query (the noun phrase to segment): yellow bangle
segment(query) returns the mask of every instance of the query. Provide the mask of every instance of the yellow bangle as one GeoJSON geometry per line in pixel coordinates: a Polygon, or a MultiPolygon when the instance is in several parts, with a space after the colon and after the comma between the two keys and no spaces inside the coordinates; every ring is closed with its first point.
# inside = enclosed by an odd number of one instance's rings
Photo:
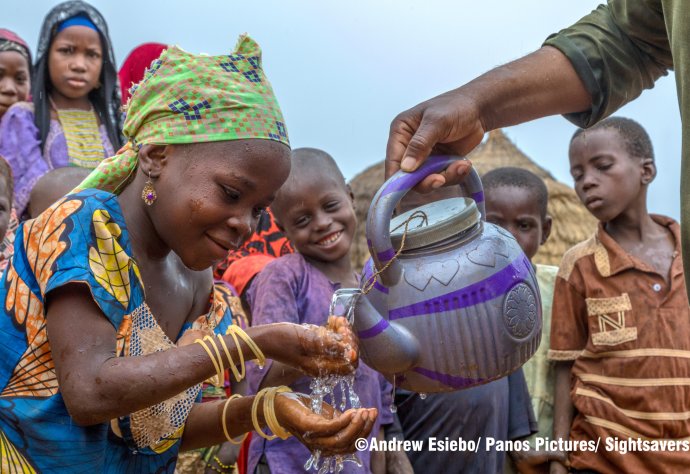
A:
{"type": "MultiPolygon", "coordinates": [[[[199,344],[202,346],[209,356],[217,373],[217,374],[222,372],[220,372],[220,367],[218,363],[212,353],[210,349],[205,342],[201,339],[197,339],[193,342],[199,344]]],[[[213,379],[213,377],[210,378],[213,379]]]]}
{"type": "MultiPolygon", "coordinates": [[[[238,325],[232,325],[227,328],[226,334],[235,334],[241,338],[245,342],[249,348],[254,354],[256,359],[259,366],[265,365],[265,356],[261,350],[258,346],[238,325]]],[[[238,346],[238,350],[240,350],[239,345],[238,346]]]]}
{"type": "Polygon", "coordinates": [[[259,424],[258,419],[258,408],[260,399],[263,397],[270,388],[271,387],[260,390],[255,396],[253,401],[251,414],[253,426],[255,431],[262,437],[268,440],[276,439],[276,436],[271,437],[265,434],[262,430],[259,424]]]}
{"type": "Polygon", "coordinates": [[[275,399],[275,395],[279,392],[288,392],[292,390],[288,387],[283,386],[279,387],[269,387],[262,390],[255,396],[252,407],[252,420],[255,430],[259,435],[267,440],[272,440],[282,435],[288,434],[280,439],[286,439],[291,435],[279,425],[276,418],[274,405],[275,399]],[[262,430],[258,420],[258,409],[259,403],[262,397],[267,397],[271,394],[267,404],[264,400],[264,417],[268,427],[275,433],[272,435],[268,435],[262,430]],[[269,425],[269,419],[271,420],[269,425]]]}
{"type": "Polygon", "coordinates": [[[225,373],[224,363],[221,354],[213,337],[207,334],[203,339],[208,341],[212,345],[214,350],[217,357],[218,365],[217,381],[213,384],[217,387],[222,387],[224,383],[225,373]]]}
{"type": "Polygon", "coordinates": [[[291,392],[292,390],[285,386],[281,386],[269,391],[264,398],[264,415],[268,428],[278,437],[284,440],[290,437],[292,435],[280,425],[275,414],[275,398],[278,393],[291,392]]]}
{"type": "Polygon", "coordinates": [[[246,376],[246,371],[244,363],[244,356],[239,346],[236,336],[232,334],[234,340],[237,348],[240,361],[240,365],[241,373],[237,368],[234,363],[230,353],[224,340],[223,336],[219,334],[218,337],[226,355],[228,359],[229,363],[229,367],[238,382],[242,380],[246,376]]]}
{"type": "MultiPolygon", "coordinates": [[[[247,437],[248,433],[245,433],[242,437],[240,441],[236,441],[230,436],[227,427],[226,412],[230,401],[237,398],[241,398],[241,395],[237,394],[234,394],[227,399],[224,405],[222,413],[222,424],[223,430],[227,440],[231,443],[237,445],[241,445],[247,437]]],[[[224,469],[228,469],[222,465],[224,469]]]]}

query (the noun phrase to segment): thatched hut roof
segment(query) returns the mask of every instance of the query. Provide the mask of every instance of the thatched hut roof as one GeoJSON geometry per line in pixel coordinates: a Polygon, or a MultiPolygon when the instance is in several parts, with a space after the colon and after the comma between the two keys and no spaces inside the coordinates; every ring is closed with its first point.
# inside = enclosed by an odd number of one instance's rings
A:
{"type": "MultiPolygon", "coordinates": [[[[596,221],[580,202],[572,188],[555,180],[549,172],[535,163],[513,144],[501,130],[496,130],[489,133],[488,139],[474,150],[469,156],[478,172],[482,175],[495,168],[509,166],[525,168],[544,179],[549,193],[548,213],[554,218],[551,237],[540,249],[534,259],[536,263],[558,265],[564,252],[577,243],[589,237],[595,229],[596,221]]],[[[360,224],[353,247],[352,258],[356,267],[360,268],[369,256],[364,231],[367,210],[374,195],[384,181],[384,166],[382,161],[368,168],[353,178],[350,183],[354,194],[358,220],[360,224]]]]}

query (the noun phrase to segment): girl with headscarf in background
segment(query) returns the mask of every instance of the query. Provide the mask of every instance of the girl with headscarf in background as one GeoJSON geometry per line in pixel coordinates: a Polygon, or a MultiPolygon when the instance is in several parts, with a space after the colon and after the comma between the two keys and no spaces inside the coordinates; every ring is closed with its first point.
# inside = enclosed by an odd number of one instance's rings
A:
{"type": "Polygon", "coordinates": [[[0,119],[14,103],[27,100],[29,94],[31,82],[31,56],[29,48],[25,41],[13,32],[9,30],[0,28],[0,119]]]}
{"type": "Polygon", "coordinates": [[[15,182],[15,207],[19,215],[25,210],[32,187],[41,176],[52,169],[67,166],[78,166],[92,169],[121,146],[120,96],[113,53],[105,20],[95,8],[81,1],[70,1],[55,6],[44,19],[39,39],[32,89],[33,103],[21,102],[12,106],[0,124],[0,152],[12,166],[15,182]]]}
{"type": "MultiPolygon", "coordinates": [[[[26,42],[15,33],[9,30],[0,28],[0,120],[14,103],[28,100],[31,84],[32,63],[30,50],[26,42]]],[[[13,251],[14,234],[18,224],[17,214],[12,205],[14,183],[10,166],[5,159],[0,156],[0,176],[4,182],[4,186],[0,184],[0,235],[0,271],[4,270],[13,251]],[[2,201],[7,197],[7,202],[2,201]],[[9,216],[8,222],[5,217],[9,216]],[[6,196],[9,191],[10,196],[6,196]]]]}
{"type": "Polygon", "coordinates": [[[133,85],[137,84],[143,79],[146,69],[155,61],[168,46],[160,43],[151,42],[142,44],[131,51],[123,63],[118,73],[121,91],[122,105],[126,105],[131,96],[130,89],[133,85]]]}
{"type": "Polygon", "coordinates": [[[324,416],[312,413],[310,399],[284,387],[270,388],[258,395],[197,404],[201,383],[215,376],[221,381],[226,368],[241,380],[244,359],[277,359],[310,375],[351,373],[357,362],[356,341],[344,318],[330,318],[327,328],[281,323],[240,330],[233,323],[225,292],[214,289],[211,267],[243,244],[290,171],[290,150],[285,124],[274,93],[262,69],[260,48],[250,37],[242,36],[234,53],[220,56],[195,55],[170,47],[154,63],[130,99],[123,131],[129,142],[118,154],[102,162],[73,194],[69,194],[34,219],[23,222],[18,229],[14,254],[0,284],[0,401],[0,466],[14,472],[173,472],[179,451],[220,444],[253,429],[265,436],[265,426],[282,439],[294,435],[310,448],[330,455],[353,451],[356,438],[368,436],[378,413],[374,408],[337,412],[324,403],[324,416]]]}

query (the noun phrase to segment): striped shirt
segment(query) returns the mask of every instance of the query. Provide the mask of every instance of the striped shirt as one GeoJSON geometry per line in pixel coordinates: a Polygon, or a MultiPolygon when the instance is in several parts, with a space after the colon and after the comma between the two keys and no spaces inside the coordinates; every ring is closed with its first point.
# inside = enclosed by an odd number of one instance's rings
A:
{"type": "Polygon", "coordinates": [[[652,219],[668,228],[675,238],[676,246],[668,283],[652,267],[624,251],[600,226],[594,236],[569,250],[564,256],[555,284],[549,358],[556,361],[573,361],[571,395],[576,412],[570,431],[570,440],[602,440],[597,453],[576,451],[569,454],[573,468],[594,470],[601,473],[636,472],[679,472],[690,466],[690,452],[682,449],[683,444],[690,449],[690,311],[686,294],[680,249],[679,225],[670,218],[653,215],[652,219]],[[630,452],[606,451],[606,438],[617,438],[624,440],[682,440],[681,451],[630,452]]]}

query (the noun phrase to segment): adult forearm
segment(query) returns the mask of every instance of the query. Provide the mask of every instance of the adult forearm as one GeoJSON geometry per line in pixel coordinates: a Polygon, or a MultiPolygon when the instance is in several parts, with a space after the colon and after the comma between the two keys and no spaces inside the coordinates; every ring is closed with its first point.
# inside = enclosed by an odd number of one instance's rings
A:
{"type": "MultiPolygon", "coordinates": [[[[386,155],[386,177],[401,169],[412,172],[432,153],[466,155],[480,143],[487,131],[550,115],[585,111],[591,106],[591,98],[568,59],[557,49],[550,47],[543,47],[533,53],[515,61],[494,69],[458,88],[423,102],[400,114],[391,122],[386,155]]],[[[462,181],[468,170],[463,161],[457,161],[442,172],[429,175],[418,186],[419,191],[428,191],[441,185],[455,184],[462,181]]]]}
{"type": "Polygon", "coordinates": [[[517,60],[496,68],[480,76],[457,90],[475,100],[485,131],[512,125],[551,115],[578,112],[586,110],[591,106],[591,98],[569,60],[558,49],[547,46],[517,60]]]}

